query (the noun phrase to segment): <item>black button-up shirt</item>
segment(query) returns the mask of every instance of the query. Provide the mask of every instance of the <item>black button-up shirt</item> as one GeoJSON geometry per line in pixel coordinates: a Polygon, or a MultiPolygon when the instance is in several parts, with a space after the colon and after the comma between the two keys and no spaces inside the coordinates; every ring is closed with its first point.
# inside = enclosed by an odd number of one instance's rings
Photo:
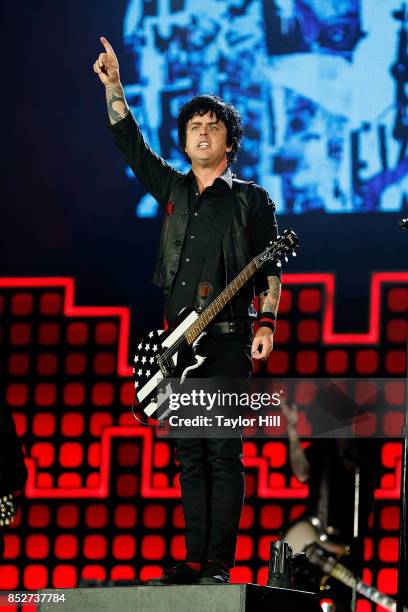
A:
{"type": "MultiPolygon", "coordinates": [[[[171,295],[166,302],[166,317],[171,324],[184,306],[194,306],[196,294],[214,225],[218,207],[223,205],[222,197],[232,186],[232,172],[228,169],[223,175],[215,180],[212,186],[208,187],[200,194],[194,175],[192,171],[187,175],[190,180],[189,193],[189,220],[180,259],[179,269],[176,274],[171,295]]],[[[225,286],[225,278],[221,256],[213,282],[213,292],[211,298],[217,296],[225,286]]],[[[218,315],[217,320],[228,320],[228,313],[224,311],[218,315]]]]}
{"type": "MultiPolygon", "coordinates": [[[[192,170],[186,175],[173,168],[147,145],[133,116],[130,112],[124,119],[110,127],[116,142],[134,173],[163,209],[168,205],[171,194],[180,181],[187,181],[190,188],[183,190],[188,199],[189,221],[182,247],[179,266],[174,272],[175,277],[171,294],[166,301],[166,312],[169,323],[173,322],[179,311],[185,306],[194,307],[197,289],[205,257],[214,225],[216,208],[223,204],[223,198],[232,187],[232,176],[230,168],[200,195],[192,170]]],[[[251,184],[247,196],[250,201],[250,213],[248,217],[248,225],[245,229],[248,233],[253,257],[263,251],[277,234],[277,227],[273,204],[269,198],[267,192],[255,184],[251,184]]],[[[234,317],[248,317],[251,299],[249,292],[241,291],[232,301],[234,317]]],[[[254,276],[257,292],[267,289],[267,276],[272,275],[280,276],[280,272],[275,263],[269,262],[254,276]]],[[[225,287],[224,266],[220,256],[220,262],[213,283],[213,298],[225,287]]],[[[224,320],[230,318],[228,306],[218,315],[217,320],[224,320]]]]}

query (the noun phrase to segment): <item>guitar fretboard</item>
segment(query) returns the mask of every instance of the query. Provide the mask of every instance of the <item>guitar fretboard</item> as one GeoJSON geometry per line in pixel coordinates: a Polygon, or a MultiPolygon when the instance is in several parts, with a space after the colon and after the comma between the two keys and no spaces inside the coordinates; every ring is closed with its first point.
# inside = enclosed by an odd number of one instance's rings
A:
{"type": "Polygon", "coordinates": [[[259,266],[257,264],[257,258],[254,258],[241,272],[222,292],[204,311],[194,323],[189,327],[185,333],[185,336],[188,344],[191,345],[209,324],[225,306],[254,274],[259,266]]]}
{"type": "MultiPolygon", "coordinates": [[[[341,564],[337,563],[330,572],[331,575],[351,588],[356,588],[357,592],[373,602],[393,612],[396,612],[396,601],[384,594],[379,592],[375,587],[366,584],[360,579],[355,577],[351,571],[341,564]]],[[[404,607],[404,612],[408,612],[407,608],[404,607]]]]}

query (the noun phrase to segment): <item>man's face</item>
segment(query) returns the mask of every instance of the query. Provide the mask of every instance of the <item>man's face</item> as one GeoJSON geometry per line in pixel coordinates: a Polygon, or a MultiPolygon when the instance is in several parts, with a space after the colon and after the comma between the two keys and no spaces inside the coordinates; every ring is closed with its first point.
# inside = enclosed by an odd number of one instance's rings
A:
{"type": "Polygon", "coordinates": [[[227,130],[225,124],[221,121],[209,110],[205,115],[194,115],[188,122],[186,128],[186,141],[185,150],[193,165],[197,165],[203,167],[217,167],[226,157],[226,153],[231,151],[231,147],[227,146],[227,130]]]}

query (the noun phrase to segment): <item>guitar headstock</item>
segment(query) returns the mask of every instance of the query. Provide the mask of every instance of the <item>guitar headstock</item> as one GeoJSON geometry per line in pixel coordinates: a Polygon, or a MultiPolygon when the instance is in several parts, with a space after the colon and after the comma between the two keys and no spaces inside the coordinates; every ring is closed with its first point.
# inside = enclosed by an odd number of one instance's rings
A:
{"type": "Polygon", "coordinates": [[[277,237],[276,241],[270,243],[271,245],[264,250],[261,254],[256,257],[257,266],[259,267],[268,261],[276,261],[279,268],[281,265],[281,258],[288,262],[288,255],[296,256],[296,252],[298,245],[298,238],[295,232],[291,230],[285,230],[282,234],[277,237]]]}

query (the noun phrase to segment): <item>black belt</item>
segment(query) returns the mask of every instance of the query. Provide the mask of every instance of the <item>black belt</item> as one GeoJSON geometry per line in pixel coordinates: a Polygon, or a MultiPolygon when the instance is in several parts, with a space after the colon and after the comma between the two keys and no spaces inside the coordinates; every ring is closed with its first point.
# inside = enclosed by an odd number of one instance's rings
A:
{"type": "Polygon", "coordinates": [[[213,336],[232,333],[235,334],[252,334],[253,329],[250,321],[244,320],[237,320],[233,321],[218,322],[213,324],[208,328],[208,335],[213,336]]]}

